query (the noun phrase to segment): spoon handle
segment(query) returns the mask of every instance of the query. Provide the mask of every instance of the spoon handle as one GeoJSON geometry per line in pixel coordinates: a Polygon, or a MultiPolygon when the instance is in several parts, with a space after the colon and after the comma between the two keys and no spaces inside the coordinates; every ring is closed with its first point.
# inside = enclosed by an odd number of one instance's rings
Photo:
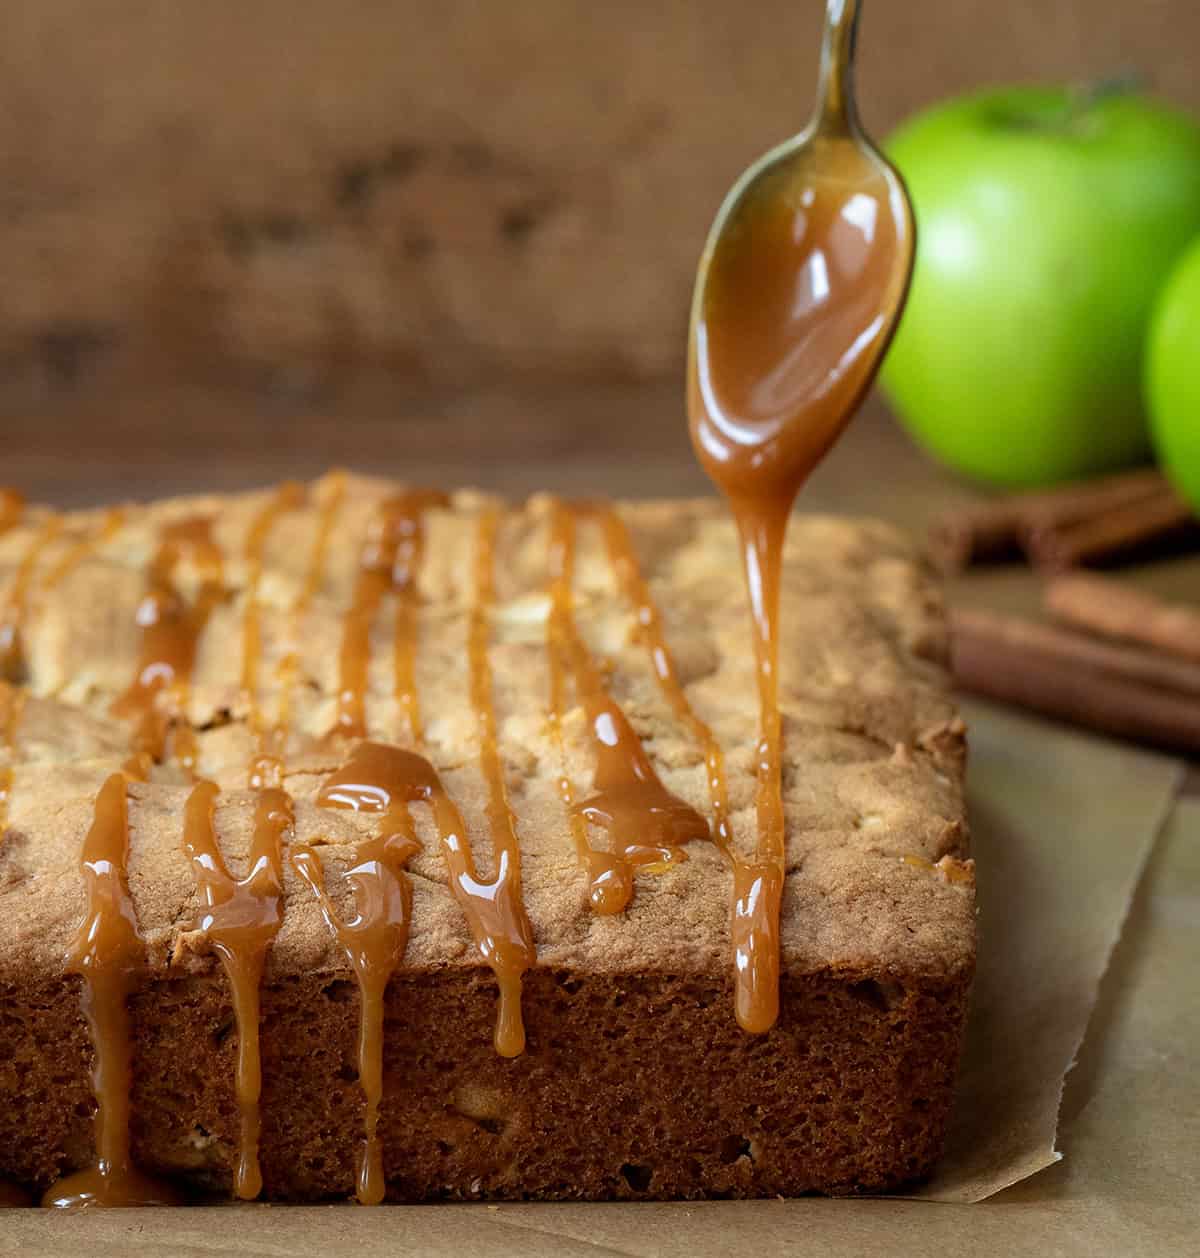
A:
{"type": "Polygon", "coordinates": [[[826,13],[822,41],[819,88],[813,128],[817,133],[847,135],[858,132],[858,122],[853,78],[860,0],[826,0],[826,13]]]}

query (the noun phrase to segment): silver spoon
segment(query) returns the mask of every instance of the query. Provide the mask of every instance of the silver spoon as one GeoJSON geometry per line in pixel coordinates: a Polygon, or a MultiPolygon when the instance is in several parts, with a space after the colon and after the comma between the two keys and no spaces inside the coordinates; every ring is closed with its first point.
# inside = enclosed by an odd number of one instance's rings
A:
{"type": "Polygon", "coordinates": [[[802,132],[766,153],[741,176],[721,205],[701,256],[693,301],[689,345],[689,409],[696,452],[712,478],[729,495],[795,492],[845,425],[871,384],[901,314],[911,275],[916,237],[911,205],[901,177],[861,129],[854,97],[853,72],[859,0],[827,0],[817,105],[811,122],[802,132]]]}
{"type": "Polygon", "coordinates": [[[737,1019],[747,1031],[765,1032],[776,1020],[779,1006],[779,924],[786,869],[786,818],[782,792],[782,725],[778,701],[779,617],[783,541],[791,505],[801,485],[853,414],[872,381],[902,310],[912,270],[915,225],[901,178],[863,134],[855,110],[852,75],[858,0],[827,0],[818,107],[806,131],[766,154],[741,177],[719,210],[701,259],[693,304],[689,343],[688,398],[690,431],[700,461],[730,503],[738,525],[753,624],[760,707],[759,738],[755,748],[757,837],[753,858],[736,860],[732,925],[737,960],[737,1019]]]}

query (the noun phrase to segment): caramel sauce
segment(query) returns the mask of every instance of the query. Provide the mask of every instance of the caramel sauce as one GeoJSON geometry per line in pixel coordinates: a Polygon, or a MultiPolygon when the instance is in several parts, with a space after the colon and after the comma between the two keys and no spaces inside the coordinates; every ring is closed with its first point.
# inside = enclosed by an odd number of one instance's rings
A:
{"type": "Polygon", "coordinates": [[[626,600],[633,606],[639,635],[646,647],[659,686],[677,716],[691,731],[704,750],[713,819],[714,842],[732,855],[732,833],[728,817],[729,809],[722,749],[711,729],[695,712],[679,679],[664,631],[661,614],[643,575],[626,525],[615,508],[607,507],[599,514],[610,561],[626,600]]]}
{"type": "MultiPolygon", "coordinates": [[[[163,758],[172,721],[185,706],[200,635],[214,607],[224,598],[222,555],[212,536],[209,518],[189,518],[165,525],[147,575],[147,588],[136,614],[141,636],[138,668],[132,684],[113,703],[112,714],[138,721],[134,745],[135,756],[142,753],[156,760],[163,758]],[[205,575],[195,602],[190,604],[173,584],[174,569],[186,557],[192,558],[205,575]],[[157,705],[160,692],[170,697],[166,711],[157,705]]],[[[195,736],[183,721],[178,722],[172,752],[185,767],[194,768],[196,753],[195,736]]]]}
{"type": "MultiPolygon", "coordinates": [[[[500,755],[493,698],[493,682],[488,650],[491,631],[491,611],[495,598],[494,576],[495,546],[500,517],[498,509],[486,509],[480,516],[477,529],[473,599],[468,628],[469,691],[479,742],[480,765],[488,788],[487,814],[493,847],[504,870],[514,885],[514,897],[520,902],[520,850],[514,815],[509,801],[503,763],[500,755]]],[[[524,933],[530,934],[526,923],[524,933]]]]}
{"type": "Polygon", "coordinates": [[[610,507],[601,516],[610,560],[626,598],[634,606],[638,629],[644,641],[661,688],[680,720],[690,728],[704,750],[714,820],[713,839],[730,863],[734,874],[731,937],[734,961],[735,1013],[740,1025],[751,1033],[769,1028],[777,1015],[778,965],[778,918],[783,879],[775,866],[743,859],[735,849],[729,821],[723,754],[711,728],[695,713],[678,678],[657,607],[638,566],[636,554],[621,517],[610,507]]]}
{"type": "Polygon", "coordinates": [[[497,738],[491,669],[488,655],[494,588],[494,552],[500,512],[490,508],[481,514],[478,526],[474,573],[474,590],[468,630],[469,692],[479,738],[480,765],[488,788],[487,814],[496,870],[492,883],[478,882],[468,851],[450,852],[452,881],[463,889],[458,893],[465,912],[468,901],[489,905],[488,914],[496,919],[489,936],[480,931],[485,921],[471,927],[481,954],[493,966],[502,998],[495,1037],[496,1049],[504,1056],[516,1056],[524,1050],[525,1039],[521,1010],[522,975],[536,960],[536,951],[522,899],[520,849],[497,738]]]}
{"type": "MultiPolygon", "coordinates": [[[[415,582],[424,543],[423,514],[431,507],[448,505],[447,495],[436,491],[415,489],[384,501],[372,523],[360,553],[358,573],[352,601],[344,616],[342,641],[339,659],[339,687],[337,719],[334,732],[357,739],[367,735],[365,706],[370,655],[370,630],[385,594],[394,591],[399,598],[396,674],[403,707],[405,694],[412,696],[412,660],[400,643],[412,641],[412,633],[404,633],[404,621],[414,616],[415,582]]],[[[419,720],[414,706],[408,706],[409,721],[419,720]]]]}
{"type": "Polygon", "coordinates": [[[113,537],[121,529],[127,515],[123,508],[117,507],[108,510],[96,528],[77,540],[74,544],[47,575],[43,583],[44,588],[50,589],[56,586],[98,548],[113,537]]]}
{"type": "MultiPolygon", "coordinates": [[[[414,752],[370,742],[358,743],[346,765],[324,783],[317,800],[320,805],[384,814],[376,835],[356,848],[353,866],[344,875],[354,893],[355,917],[340,921],[326,890],[321,863],[312,847],[293,852],[293,866],[315,894],[326,922],[351,962],[361,993],[358,1075],[364,1096],[364,1148],[359,1162],[356,1195],[363,1204],[378,1204],[387,1189],[377,1125],[382,1093],[383,1012],[387,984],[407,949],[413,889],[404,867],[419,847],[408,804],[421,799],[430,805],[449,872],[451,889],[466,917],[480,955],[494,970],[500,995],[494,1045],[503,1056],[517,1056],[525,1047],[520,1002],[522,975],[536,958],[531,932],[521,900],[519,847],[497,746],[487,651],[493,590],[492,565],[498,514],[489,510],[480,517],[475,573],[475,594],[468,633],[470,692],[480,736],[482,767],[489,786],[488,818],[498,864],[494,881],[482,882],[474,869],[463,821],[429,762],[414,752]]],[[[419,509],[393,501],[383,515],[410,522],[400,531],[381,525],[382,536],[399,534],[400,544],[383,550],[390,567],[386,585],[362,599],[355,593],[356,614],[370,606],[372,615],[387,588],[397,592],[394,652],[397,698],[406,715],[412,740],[419,745],[423,735],[415,682],[416,630],[415,581],[421,554],[419,509]]],[[[367,573],[379,570],[373,555],[362,566],[367,573]]]]}
{"type": "Polygon", "coordinates": [[[322,585],[330,539],[345,496],[345,476],[341,472],[330,475],[331,488],[321,502],[313,544],[310,552],[304,583],[290,610],[291,630],[290,645],[277,670],[279,701],[274,725],[261,730],[258,741],[258,752],[251,768],[251,787],[282,785],[282,767],[291,721],[291,697],[300,666],[299,638],[304,618],[322,585]]]}
{"type": "Polygon", "coordinates": [[[92,1082],[96,1103],[96,1160],[92,1166],[59,1180],[46,1192],[42,1205],[64,1207],[176,1204],[177,1196],[169,1187],[140,1172],[132,1163],[129,1132],[133,1054],[127,1003],[145,956],[127,880],[129,836],[125,775],[118,773],[109,777],[96,798],[92,825],[84,841],[80,863],[86,890],[86,912],[67,960],[68,971],[82,977],[82,1007],[88,1023],[94,1055],[92,1082]]]}
{"type": "Polygon", "coordinates": [[[383,1093],[383,1046],[384,1002],[387,986],[406,949],[411,921],[412,887],[405,868],[409,859],[420,849],[405,795],[387,775],[387,764],[381,777],[371,777],[371,767],[387,757],[354,760],[324,783],[317,802],[323,806],[384,813],[378,829],[371,839],[356,846],[353,865],[343,874],[354,896],[354,917],[341,921],[327,893],[321,862],[311,846],[292,850],[292,866],[314,893],[326,923],[350,961],[358,983],[361,1001],[358,1053],[359,1083],[364,1095],[364,1144],[358,1167],[356,1194],[362,1204],[379,1204],[387,1189],[377,1122],[383,1093]]]}
{"type": "Polygon", "coordinates": [[[551,731],[564,762],[558,789],[571,818],[572,834],[578,855],[588,877],[588,898],[595,912],[611,915],[623,911],[631,900],[635,870],[641,866],[656,872],[687,858],[682,844],[711,837],[708,825],[696,811],[664,788],[627,718],[609,694],[575,623],[572,592],[576,520],[576,511],[556,503],[552,519],[550,544],[551,604],[547,624],[547,643],[550,669],[551,731]],[[595,764],[592,794],[577,802],[565,765],[562,728],[567,678],[573,681],[576,697],[584,710],[595,764]],[[587,822],[608,832],[611,848],[594,848],[588,839],[587,822]]]}
{"type": "Polygon", "coordinates": [[[243,1199],[253,1199],[261,1192],[262,1179],[257,1155],[261,1123],[259,1100],[261,1091],[260,1022],[260,986],[267,952],[283,921],[282,852],[284,838],[294,827],[291,799],[281,790],[263,789],[257,799],[248,875],[241,879],[233,878],[223,860],[214,827],[214,807],[219,788],[213,782],[201,781],[193,789],[186,804],[183,843],[207,909],[195,927],[220,960],[230,984],[238,1039],[236,1093],[241,1121],[239,1156],[234,1181],[236,1195],[243,1199]]]}
{"type": "Polygon", "coordinates": [[[46,548],[57,539],[64,527],[61,515],[49,515],[34,535],[20,561],[4,602],[0,607],[0,676],[12,681],[18,680],[24,667],[24,659],[21,642],[21,629],[29,590],[38,562],[46,548]]]}
{"type": "Polygon", "coordinates": [[[306,612],[319,591],[323,581],[329,544],[337,517],[344,502],[346,491],[346,474],[341,471],[334,471],[327,478],[331,487],[322,502],[304,584],[293,606],[293,613],[298,616],[306,612]]]}
{"type": "Polygon", "coordinates": [[[785,820],[781,786],[782,730],[778,694],[780,588],[784,534],[797,491],[850,419],[871,381],[895,321],[891,318],[907,279],[901,262],[910,245],[898,225],[908,222],[901,194],[847,134],[821,135],[823,174],[802,184],[783,169],[775,186],[764,186],[740,227],[716,242],[703,295],[695,310],[688,373],[690,433],[701,464],[728,500],[738,528],[752,620],[760,714],[756,756],[757,843],[753,862],[736,868],[733,938],[750,976],[737,1017],[746,1030],[767,1031],[778,1015],[778,923],[785,871],[785,820]]]}
{"type": "Polygon", "coordinates": [[[450,877],[449,887],[466,919],[480,957],[494,972],[500,994],[494,1040],[497,1052],[504,1057],[518,1056],[524,1050],[525,1038],[521,1008],[522,976],[536,959],[531,929],[521,900],[518,865],[510,852],[498,843],[497,870],[492,882],[481,881],[476,872],[463,819],[431,763],[415,752],[366,741],[355,748],[347,764],[322,789],[319,802],[332,807],[351,807],[357,811],[386,813],[393,803],[423,801],[429,806],[450,877]]]}
{"type": "Polygon", "coordinates": [[[9,804],[13,783],[13,760],[15,756],[16,734],[26,701],[26,691],[0,682],[0,749],[4,754],[6,763],[0,767],[0,844],[6,834],[9,812],[9,804]]]}
{"type": "Polygon", "coordinates": [[[263,566],[263,553],[268,539],[280,516],[301,506],[306,496],[305,487],[295,482],[284,482],[251,522],[244,546],[246,571],[245,586],[245,606],[243,614],[241,692],[248,711],[251,731],[262,738],[262,719],[258,704],[258,679],[262,646],[261,613],[258,596],[263,566]]]}

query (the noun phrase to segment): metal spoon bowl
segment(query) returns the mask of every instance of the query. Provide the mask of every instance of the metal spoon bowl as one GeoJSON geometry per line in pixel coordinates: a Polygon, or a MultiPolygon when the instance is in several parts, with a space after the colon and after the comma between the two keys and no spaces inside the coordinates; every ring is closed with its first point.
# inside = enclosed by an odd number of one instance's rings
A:
{"type": "Polygon", "coordinates": [[[836,438],[870,387],[903,310],[912,270],[916,235],[911,205],[901,177],[861,130],[854,98],[853,69],[860,0],[827,0],[818,99],[812,120],[802,132],[764,154],[733,186],[715,218],[700,263],[692,307],[689,343],[689,408],[693,441],[705,467],[727,494],[762,493],[765,479],[780,492],[791,481],[795,489],[836,438]]]}

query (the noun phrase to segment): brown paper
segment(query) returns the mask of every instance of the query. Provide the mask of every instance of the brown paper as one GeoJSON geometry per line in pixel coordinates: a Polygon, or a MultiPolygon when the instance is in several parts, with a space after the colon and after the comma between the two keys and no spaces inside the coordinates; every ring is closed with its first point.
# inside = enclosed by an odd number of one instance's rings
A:
{"type": "Polygon", "coordinates": [[[1079,1050],[1101,980],[1150,849],[1167,816],[1183,771],[1176,762],[1000,709],[973,704],[965,711],[971,733],[968,807],[979,890],[979,959],[966,1049],[946,1152],[937,1175],[917,1196],[940,1201],[977,1202],[1057,1161],[1055,1137],[1064,1077],[1079,1050]]]}
{"type": "MultiPolygon", "coordinates": [[[[976,1202],[1054,1162],[1057,1116],[1064,1073],[1078,1050],[1104,969],[1151,847],[1173,798],[1181,770],[1175,762],[992,708],[971,705],[970,808],[980,891],[980,963],[963,1075],[946,1158],[936,1179],[917,1196],[944,1202],[976,1202]]],[[[1036,1243],[1062,1254],[1131,1251],[1097,1238],[1062,1177],[1070,1161],[981,1207],[931,1206],[927,1201],[792,1201],[690,1204],[385,1207],[277,1207],[125,1211],[67,1216],[32,1210],[0,1214],[0,1254],[100,1255],[355,1253],[363,1258],[402,1253],[537,1257],[541,1255],[726,1255],[751,1243],[754,1253],[842,1252],[866,1255],[928,1254],[941,1244],[967,1255],[1025,1251],[1036,1243]]],[[[1183,808],[1165,837],[1190,857],[1192,959],[1173,948],[1177,980],[1156,994],[1152,1021],[1161,1040],[1173,1025],[1168,1003],[1183,999],[1180,984],[1194,983],[1196,895],[1200,890],[1200,806],[1183,808]]],[[[1166,1089],[1183,1165],[1188,1122],[1195,1137],[1196,1083],[1182,1048],[1166,1089]]],[[[1142,1177],[1143,1237],[1164,1241],[1143,1252],[1173,1255],[1172,1238],[1187,1232],[1152,1202],[1156,1179],[1142,1177]]],[[[1094,1147],[1069,1148],[1069,1158],[1109,1167],[1123,1127],[1108,1123],[1094,1147]]],[[[1077,1102],[1086,1116],[1107,1067],[1093,1051],[1077,1102]]],[[[1107,1101],[1122,1123],[1137,1124],[1117,1086],[1107,1101]]],[[[1098,1209],[1111,1240],[1125,1215],[1103,1210],[1103,1186],[1098,1209]]],[[[1124,1050],[1132,1057],[1142,1049],[1135,1024],[1124,1050]]],[[[1170,1122],[1140,1114],[1142,1133],[1170,1122]]],[[[1140,1070],[1141,1098],[1154,1094],[1140,1070]]],[[[1092,1197],[1105,1176],[1093,1170],[1092,1197]]],[[[1180,1199],[1166,1184],[1167,1204],[1180,1199]]],[[[1194,999],[1189,1013],[1196,1044],[1194,999]]]]}

